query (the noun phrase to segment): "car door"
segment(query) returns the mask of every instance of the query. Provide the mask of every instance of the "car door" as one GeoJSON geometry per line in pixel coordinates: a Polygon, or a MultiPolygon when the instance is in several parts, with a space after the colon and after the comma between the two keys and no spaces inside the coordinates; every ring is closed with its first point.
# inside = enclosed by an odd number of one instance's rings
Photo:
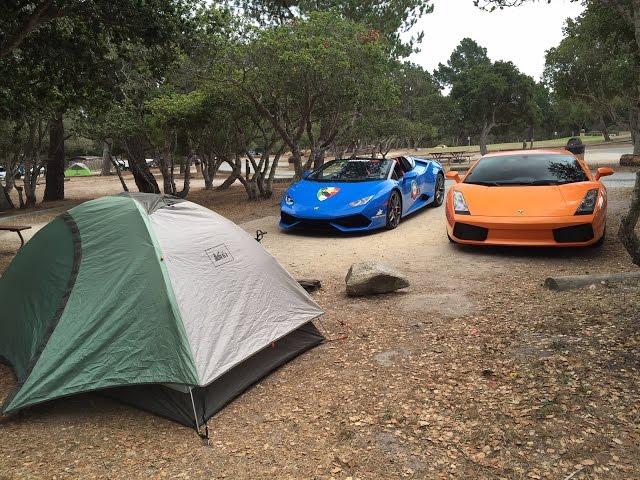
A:
{"type": "Polygon", "coordinates": [[[404,172],[400,185],[403,203],[403,214],[410,210],[412,208],[419,197],[421,192],[420,180],[419,175],[414,162],[412,162],[407,158],[402,158],[401,161],[404,172]]]}

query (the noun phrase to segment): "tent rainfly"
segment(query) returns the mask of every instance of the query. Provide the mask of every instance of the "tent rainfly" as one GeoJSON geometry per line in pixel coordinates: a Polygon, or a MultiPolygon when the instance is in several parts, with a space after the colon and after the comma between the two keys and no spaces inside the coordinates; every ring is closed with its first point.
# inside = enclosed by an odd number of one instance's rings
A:
{"type": "Polygon", "coordinates": [[[64,171],[65,177],[78,176],[91,176],[91,170],[83,163],[77,162],[79,163],[74,163],[64,171]]]}
{"type": "Polygon", "coordinates": [[[90,201],[69,210],[41,229],[18,253],[0,280],[0,357],[14,369],[18,382],[1,407],[5,414],[60,397],[96,390],[111,397],[200,430],[209,418],[252,384],[299,354],[323,342],[323,337],[311,322],[324,312],[263,247],[236,224],[199,205],[170,197],[150,194],[123,194],[90,201]]]}

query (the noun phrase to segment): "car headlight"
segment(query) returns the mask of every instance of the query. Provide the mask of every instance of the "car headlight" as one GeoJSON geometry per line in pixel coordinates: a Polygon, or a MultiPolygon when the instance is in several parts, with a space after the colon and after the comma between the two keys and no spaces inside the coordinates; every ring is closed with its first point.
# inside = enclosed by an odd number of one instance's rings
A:
{"type": "Polygon", "coordinates": [[[373,195],[372,195],[360,199],[350,203],[349,206],[351,207],[355,207],[365,205],[373,198],[373,195]]]}
{"type": "Polygon", "coordinates": [[[593,213],[597,202],[598,197],[599,189],[590,189],[585,195],[580,205],[576,211],[574,215],[589,215],[593,213]]]}
{"type": "Polygon", "coordinates": [[[293,199],[290,195],[286,194],[284,198],[285,204],[291,206],[294,204],[294,200],[293,199]]]}
{"type": "Polygon", "coordinates": [[[457,214],[466,215],[470,215],[469,209],[463,195],[461,191],[453,190],[453,202],[454,212],[457,214]]]}

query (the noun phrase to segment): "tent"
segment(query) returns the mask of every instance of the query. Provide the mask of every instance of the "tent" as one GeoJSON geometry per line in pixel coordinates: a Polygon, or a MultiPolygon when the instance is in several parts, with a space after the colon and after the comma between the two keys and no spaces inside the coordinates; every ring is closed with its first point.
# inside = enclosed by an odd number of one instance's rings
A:
{"type": "Polygon", "coordinates": [[[66,212],[41,229],[18,253],[0,280],[0,357],[14,369],[18,382],[1,407],[5,414],[53,399],[95,390],[116,399],[198,429],[219,410],[252,384],[299,354],[323,342],[323,337],[311,322],[323,312],[307,293],[259,243],[237,225],[208,209],[184,200],[151,194],[125,194],[88,201],[66,212]]]}
{"type": "Polygon", "coordinates": [[[79,163],[74,163],[64,171],[65,177],[78,176],[91,176],[91,170],[83,163],[77,162],[79,163]]]}

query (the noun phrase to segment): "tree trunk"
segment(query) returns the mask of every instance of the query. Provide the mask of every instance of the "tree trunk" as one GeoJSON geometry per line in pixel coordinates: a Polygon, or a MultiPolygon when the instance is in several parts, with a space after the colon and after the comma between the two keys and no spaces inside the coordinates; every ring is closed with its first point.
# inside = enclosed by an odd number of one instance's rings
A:
{"type": "Polygon", "coordinates": [[[176,196],[180,198],[186,198],[189,192],[190,188],[191,166],[194,156],[193,152],[187,159],[185,165],[184,175],[183,188],[180,192],[176,192],[176,196]]]}
{"type": "Polygon", "coordinates": [[[159,154],[159,167],[163,180],[163,192],[168,195],[175,195],[176,192],[175,183],[172,178],[171,165],[172,163],[171,152],[166,149],[159,154]]]}
{"type": "MultiPolygon", "coordinates": [[[[635,185],[632,194],[631,204],[627,213],[622,219],[618,233],[618,237],[625,248],[630,255],[633,263],[640,266],[640,239],[635,230],[637,224],[640,218],[640,172],[637,171],[635,185]]],[[[636,98],[632,109],[630,125],[633,137],[634,145],[634,155],[640,155],[640,74],[640,65],[636,65],[636,98]]],[[[637,51],[640,52],[640,0],[633,0],[632,4],[635,35],[637,51]]]]}
{"type": "Polygon", "coordinates": [[[0,211],[5,211],[14,209],[14,206],[9,196],[5,190],[4,186],[0,183],[0,211]]]}
{"type": "Polygon", "coordinates": [[[307,162],[314,170],[320,167],[324,164],[324,160],[326,153],[326,148],[321,147],[317,147],[311,151],[309,161],[307,162]]]}
{"type": "Polygon", "coordinates": [[[144,144],[144,140],[141,135],[135,135],[126,139],[124,143],[129,159],[129,166],[134,178],[136,185],[141,193],[154,193],[159,194],[160,190],[155,178],[151,173],[145,160],[144,144]]]}
{"type": "Polygon", "coordinates": [[[600,119],[601,127],[603,135],[605,141],[608,142],[611,140],[607,125],[603,115],[600,115],[600,119]]]}
{"type": "Polygon", "coordinates": [[[485,123],[480,134],[479,142],[480,150],[481,155],[486,155],[488,152],[487,144],[488,142],[488,137],[490,133],[494,126],[494,123],[485,123]]]}
{"type": "Polygon", "coordinates": [[[294,181],[301,179],[304,173],[304,169],[302,163],[302,159],[300,150],[297,144],[294,149],[291,150],[291,155],[288,159],[294,164],[294,181]]]}
{"type": "Polygon", "coordinates": [[[101,168],[101,176],[108,176],[111,174],[112,158],[111,150],[112,148],[112,139],[108,138],[103,141],[102,161],[101,168]]]}
{"type": "Polygon", "coordinates": [[[46,171],[46,183],[43,201],[49,201],[64,200],[64,194],[65,138],[63,116],[63,112],[58,112],[49,127],[49,150],[46,171]]]}

